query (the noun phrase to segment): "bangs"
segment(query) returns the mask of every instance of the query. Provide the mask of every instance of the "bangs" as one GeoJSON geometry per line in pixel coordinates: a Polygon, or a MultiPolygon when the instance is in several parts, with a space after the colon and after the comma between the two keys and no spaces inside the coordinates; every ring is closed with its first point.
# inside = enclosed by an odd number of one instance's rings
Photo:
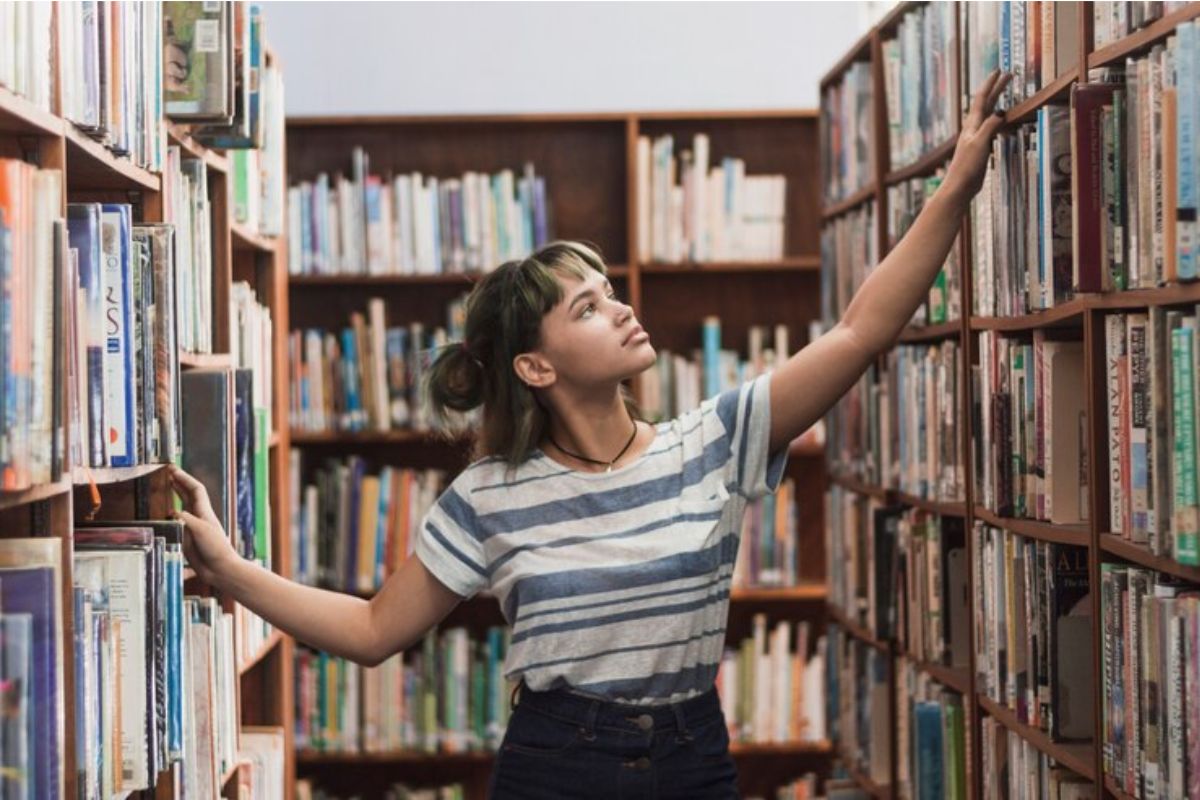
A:
{"type": "Polygon", "coordinates": [[[522,299],[530,308],[539,310],[543,316],[564,299],[564,288],[561,279],[568,277],[585,281],[593,271],[607,276],[606,266],[599,253],[587,246],[574,242],[555,242],[545,246],[521,264],[520,274],[522,286],[522,299]]]}

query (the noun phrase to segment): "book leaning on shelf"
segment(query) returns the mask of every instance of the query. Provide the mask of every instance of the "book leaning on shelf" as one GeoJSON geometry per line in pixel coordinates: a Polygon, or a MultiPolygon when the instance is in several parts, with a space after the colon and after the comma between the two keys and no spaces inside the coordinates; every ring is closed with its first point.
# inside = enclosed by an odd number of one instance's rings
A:
{"type": "Polygon", "coordinates": [[[302,182],[288,189],[289,237],[289,274],[428,274],[485,272],[510,259],[521,258],[553,238],[552,208],[544,177],[536,174],[533,163],[526,163],[520,174],[506,168],[492,175],[472,170],[457,177],[424,176],[419,172],[382,176],[369,173],[369,158],[363,147],[353,149],[351,175],[319,173],[314,180],[302,182]]]}
{"type": "Polygon", "coordinates": [[[669,134],[654,138],[639,136],[636,145],[638,215],[637,226],[637,253],[640,262],[701,262],[717,260],[779,260],[785,252],[785,208],[787,183],[784,175],[747,175],[744,159],[725,156],[719,166],[710,167],[711,146],[708,134],[694,134],[690,147],[675,155],[675,137],[669,134]]]}

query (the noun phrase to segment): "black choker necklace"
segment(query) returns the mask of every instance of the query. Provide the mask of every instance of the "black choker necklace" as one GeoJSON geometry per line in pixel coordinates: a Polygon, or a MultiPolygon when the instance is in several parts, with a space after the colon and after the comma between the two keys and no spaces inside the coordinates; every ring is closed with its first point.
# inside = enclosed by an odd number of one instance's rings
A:
{"type": "Polygon", "coordinates": [[[632,434],[629,439],[619,453],[610,461],[603,461],[590,458],[572,452],[564,448],[555,441],[552,435],[548,433],[549,438],[554,447],[563,453],[571,457],[581,461],[606,467],[606,472],[611,472],[614,464],[623,456],[635,439],[638,429],[636,421],[635,420],[632,434]]]}

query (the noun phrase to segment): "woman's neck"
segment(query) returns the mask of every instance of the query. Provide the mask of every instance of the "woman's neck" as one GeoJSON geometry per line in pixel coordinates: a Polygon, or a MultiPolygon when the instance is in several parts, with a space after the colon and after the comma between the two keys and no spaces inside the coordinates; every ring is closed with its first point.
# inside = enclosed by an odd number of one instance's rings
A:
{"type": "Polygon", "coordinates": [[[614,466],[628,461],[640,453],[641,448],[634,433],[636,424],[632,418],[618,389],[611,397],[572,400],[551,405],[549,430],[542,449],[548,443],[556,456],[565,457],[576,467],[588,467],[599,470],[600,466],[579,460],[577,455],[607,464],[626,448],[614,466]]]}

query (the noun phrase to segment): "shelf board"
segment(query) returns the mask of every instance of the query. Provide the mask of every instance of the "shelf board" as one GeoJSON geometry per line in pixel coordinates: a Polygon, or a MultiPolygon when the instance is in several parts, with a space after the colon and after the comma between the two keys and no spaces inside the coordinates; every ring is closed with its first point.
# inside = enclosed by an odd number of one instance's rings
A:
{"type": "Polygon", "coordinates": [[[418,431],[405,429],[384,431],[350,432],[346,431],[309,431],[293,429],[290,433],[290,443],[295,446],[316,445],[438,445],[459,447],[471,443],[475,437],[469,433],[459,436],[449,436],[437,431],[418,431]]]}
{"type": "Polygon", "coordinates": [[[745,588],[736,588],[732,590],[730,597],[732,603],[763,603],[825,600],[827,596],[827,587],[823,584],[812,584],[787,587],[745,588]]]}
{"type": "Polygon", "coordinates": [[[1136,289],[1089,296],[1089,302],[1092,307],[1105,310],[1134,309],[1181,304],[1194,304],[1200,301],[1200,283],[1173,284],[1149,289],[1136,289]]]}
{"type": "Polygon", "coordinates": [[[820,272],[820,255],[788,257],[778,260],[762,261],[726,261],[669,263],[663,262],[652,262],[641,265],[641,273],[649,275],[678,275],[693,274],[697,272],[716,273],[781,272],[820,272]]]}
{"type": "Polygon", "coordinates": [[[1045,754],[1082,777],[1095,781],[1094,747],[1092,742],[1054,742],[1045,731],[1020,723],[1014,712],[983,695],[977,695],[978,703],[986,713],[1010,731],[1045,754]]]}
{"type": "Polygon", "coordinates": [[[262,253],[274,253],[279,245],[279,240],[263,236],[252,231],[244,225],[231,221],[230,226],[234,251],[262,253]]]}
{"type": "Polygon", "coordinates": [[[892,186],[909,180],[913,178],[931,175],[953,155],[957,142],[957,136],[952,136],[908,165],[893,170],[887,174],[884,182],[886,186],[892,186]]]}
{"type": "Polygon", "coordinates": [[[852,759],[842,752],[840,756],[844,766],[851,779],[858,785],[861,790],[877,800],[890,800],[892,794],[889,786],[878,784],[852,759]]]}
{"type": "Polygon", "coordinates": [[[1106,791],[1118,800],[1137,800],[1132,796],[1119,787],[1116,781],[1112,776],[1105,774],[1104,779],[1104,787],[1106,791]]]}
{"type": "Polygon", "coordinates": [[[958,668],[913,658],[906,653],[902,653],[907,661],[920,671],[928,675],[943,685],[965,696],[969,696],[971,690],[970,685],[970,676],[967,668],[958,668]]]}
{"type": "Polygon", "coordinates": [[[1078,67],[1076,64],[1045,87],[1007,111],[1004,123],[1009,126],[1014,126],[1034,120],[1038,109],[1068,92],[1070,87],[1078,79],[1078,67]]]}
{"type": "Polygon", "coordinates": [[[882,487],[863,482],[855,478],[831,472],[830,477],[831,482],[845,489],[886,502],[889,498],[890,490],[882,487]]]}
{"type": "Polygon", "coordinates": [[[90,189],[159,192],[161,185],[160,176],[134,164],[128,158],[115,156],[107,147],[93,139],[70,123],[64,123],[63,129],[67,147],[67,184],[70,189],[90,189]]]}
{"type": "Polygon", "coordinates": [[[232,366],[231,354],[225,353],[193,353],[179,352],[179,365],[184,368],[228,368],[232,366]]]}
{"type": "Polygon", "coordinates": [[[257,652],[249,659],[238,666],[238,670],[239,676],[243,675],[252,670],[266,658],[283,639],[283,634],[281,630],[275,628],[270,635],[257,652]]]}
{"type": "Polygon", "coordinates": [[[743,742],[733,742],[730,746],[730,753],[735,757],[785,756],[790,757],[806,755],[831,755],[833,751],[832,744],[828,741],[823,740],[814,742],[799,741],[793,742],[769,742],[765,743],[743,742]]]}
{"type": "Polygon", "coordinates": [[[174,122],[168,122],[167,127],[169,143],[179,146],[184,153],[191,157],[203,160],[210,169],[224,173],[229,172],[229,162],[225,156],[195,140],[184,126],[174,122]]]}
{"type": "Polygon", "coordinates": [[[841,78],[843,73],[856,61],[869,61],[871,53],[871,44],[875,31],[869,30],[860,37],[834,66],[822,76],[819,85],[821,92],[829,85],[841,78]]]}
{"type": "Polygon", "coordinates": [[[50,112],[40,108],[30,101],[7,88],[0,86],[0,132],[27,135],[57,137],[63,134],[64,124],[62,120],[50,112]]]}
{"type": "Polygon", "coordinates": [[[966,517],[966,505],[964,501],[941,501],[922,498],[918,496],[896,491],[892,493],[895,501],[936,514],[944,516],[966,517]]]}
{"type": "Polygon", "coordinates": [[[826,222],[849,211],[870,200],[874,199],[876,191],[875,183],[871,183],[842,200],[824,208],[822,212],[822,219],[826,222]]]}
{"type": "Polygon", "coordinates": [[[925,326],[907,326],[898,339],[901,343],[914,343],[929,342],[958,337],[961,333],[962,324],[960,320],[952,320],[948,322],[925,326]]]}
{"type": "MultiPolygon", "coordinates": [[[[455,286],[468,286],[474,284],[484,273],[443,273],[421,274],[395,273],[371,275],[365,274],[315,274],[288,275],[288,286],[297,288],[333,286],[351,288],[355,287],[422,286],[436,285],[455,286]]],[[[607,270],[608,276],[616,278],[626,278],[629,273],[629,267],[625,265],[610,265],[607,270]]]]}
{"type": "Polygon", "coordinates": [[[1089,308],[1090,298],[1078,297],[1067,302],[1044,311],[1009,317],[990,317],[972,316],[970,320],[971,330],[993,330],[1003,332],[1029,331],[1041,328],[1058,327],[1082,327],[1084,312],[1089,308]]]}
{"type": "Polygon", "coordinates": [[[1058,525],[1040,520],[1020,518],[1002,517],[977,504],[974,509],[975,518],[1013,533],[1047,542],[1088,547],[1090,543],[1090,530],[1088,524],[1058,525]]]}
{"type": "Polygon", "coordinates": [[[1089,54],[1087,62],[1089,69],[1123,62],[1126,58],[1150,47],[1169,36],[1180,23],[1200,16],[1200,4],[1189,3],[1183,7],[1159,19],[1147,26],[1101,48],[1089,54]]]}
{"type": "Polygon", "coordinates": [[[1100,547],[1101,551],[1149,569],[1200,584],[1200,567],[1185,565],[1179,563],[1170,557],[1156,555],[1143,545],[1132,543],[1117,535],[1103,532],[1100,536],[1100,547]]]}
{"type": "Polygon", "coordinates": [[[827,607],[830,618],[853,636],[876,650],[887,653],[891,650],[890,643],[875,638],[873,634],[862,625],[850,619],[843,611],[830,602],[827,607]]]}
{"type": "Polygon", "coordinates": [[[0,491],[0,510],[15,507],[49,499],[60,495],[70,493],[72,489],[72,484],[64,479],[56,482],[35,485],[27,489],[15,491],[0,491]]]}
{"type": "Polygon", "coordinates": [[[167,468],[168,464],[146,464],[131,467],[111,468],[94,468],[75,467],[73,471],[73,483],[77,486],[86,486],[92,483],[99,485],[114,484],[145,477],[167,468]]]}

